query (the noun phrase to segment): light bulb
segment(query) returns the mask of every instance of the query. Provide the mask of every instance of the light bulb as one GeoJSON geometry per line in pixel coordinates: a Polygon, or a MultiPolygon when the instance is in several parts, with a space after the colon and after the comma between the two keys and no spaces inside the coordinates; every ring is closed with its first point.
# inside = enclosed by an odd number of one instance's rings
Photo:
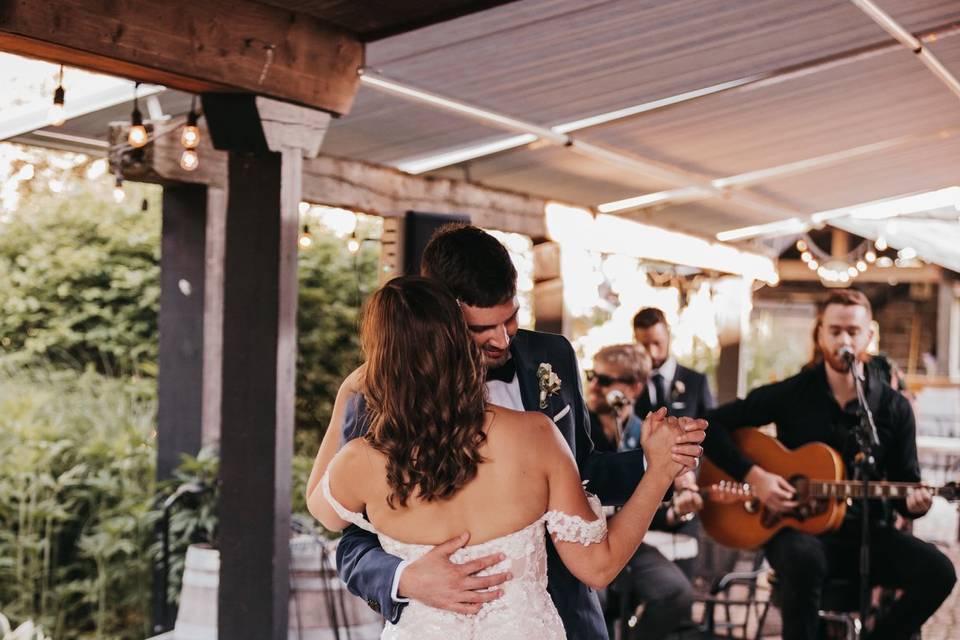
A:
{"type": "Polygon", "coordinates": [[[866,262],[862,260],[861,260],[856,263],[856,269],[860,272],[864,272],[867,270],[868,266],[866,262]]]}
{"type": "Polygon", "coordinates": [[[187,149],[193,149],[197,147],[200,141],[200,131],[197,125],[198,115],[192,108],[188,115],[186,123],[182,129],[180,141],[182,146],[187,149]]]}
{"type": "Polygon", "coordinates": [[[351,238],[347,244],[348,251],[351,253],[356,253],[359,251],[360,245],[359,241],[355,238],[351,238]]]}
{"type": "Polygon", "coordinates": [[[148,141],[147,131],[143,123],[142,115],[139,109],[135,108],[131,117],[131,127],[128,136],[128,141],[131,146],[135,148],[140,148],[146,145],[148,141]]]}
{"type": "Polygon", "coordinates": [[[118,175],[115,182],[115,186],[113,190],[113,197],[115,201],[119,204],[123,201],[125,197],[125,193],[123,187],[123,181],[118,175]]]}
{"type": "Polygon", "coordinates": [[[193,149],[199,145],[200,137],[199,127],[193,125],[185,125],[181,132],[181,145],[188,149],[193,149]]]}
{"type": "Polygon", "coordinates": [[[179,162],[180,167],[186,171],[194,171],[199,166],[199,158],[197,152],[192,149],[185,149],[181,154],[179,162]]]}
{"type": "Polygon", "coordinates": [[[812,253],[808,251],[804,251],[801,255],[801,260],[806,263],[813,259],[813,257],[812,253]]]}
{"type": "Polygon", "coordinates": [[[810,260],[807,264],[808,268],[809,268],[814,271],[817,271],[819,267],[819,263],[815,260],[810,260]]]}
{"type": "Polygon", "coordinates": [[[883,236],[879,236],[875,243],[876,249],[879,251],[884,251],[889,247],[886,240],[883,236]]]}
{"type": "Polygon", "coordinates": [[[898,252],[898,257],[903,260],[908,261],[913,259],[917,257],[917,252],[914,248],[907,246],[909,247],[905,247],[898,252]]]}
{"type": "Polygon", "coordinates": [[[313,238],[308,225],[304,225],[301,233],[298,239],[298,243],[301,248],[305,249],[310,247],[313,243],[313,238]]]}
{"type": "Polygon", "coordinates": [[[806,252],[808,248],[807,243],[803,240],[798,240],[796,243],[797,250],[801,252],[806,252]]]}
{"type": "Polygon", "coordinates": [[[864,256],[867,263],[873,263],[876,261],[877,257],[876,253],[873,251],[867,251],[864,256]]]}
{"type": "Polygon", "coordinates": [[[135,148],[141,148],[147,144],[147,132],[145,127],[141,124],[132,126],[129,132],[128,141],[131,146],[135,148]]]}
{"type": "Polygon", "coordinates": [[[847,272],[851,278],[858,276],[860,272],[855,266],[850,266],[852,267],[848,267],[847,272]]]}

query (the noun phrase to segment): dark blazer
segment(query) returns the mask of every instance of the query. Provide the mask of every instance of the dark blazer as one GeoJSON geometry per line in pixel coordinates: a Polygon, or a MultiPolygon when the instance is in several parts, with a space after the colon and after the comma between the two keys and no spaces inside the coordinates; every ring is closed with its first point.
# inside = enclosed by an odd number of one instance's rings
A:
{"type": "MultiPolygon", "coordinates": [[[[589,433],[590,426],[575,354],[569,342],[559,335],[520,330],[510,345],[511,353],[516,365],[521,396],[526,410],[539,411],[552,418],[574,453],[582,477],[588,481],[586,489],[599,496],[605,505],[621,505],[629,498],[643,474],[642,452],[635,451],[618,453],[595,451],[589,433]],[[537,369],[541,363],[549,363],[562,382],[559,392],[547,398],[547,407],[540,409],[537,369]]],[[[375,536],[352,526],[344,532],[337,550],[339,573],[351,592],[366,599],[369,605],[393,622],[399,619],[403,605],[395,603],[391,597],[392,581],[400,559],[384,552],[375,536]]],[[[574,577],[562,562],[548,536],[548,590],[561,616],[568,638],[579,640],[604,639],[608,637],[596,593],[574,577]]],[[[362,398],[348,413],[343,435],[344,442],[366,432],[366,425],[363,418],[362,398]]]]}
{"type": "MultiPolygon", "coordinates": [[[[705,418],[708,411],[714,408],[715,404],[706,376],[698,372],[678,364],[673,382],[667,392],[669,398],[668,415],[680,417],[705,418]],[[677,381],[682,382],[683,390],[681,394],[677,392],[677,381]]],[[[645,385],[635,404],[635,414],[642,419],[651,411],[651,404],[648,386],[645,385]]]]}
{"type": "MultiPolygon", "coordinates": [[[[705,418],[707,413],[716,406],[705,375],[678,364],[673,382],[667,391],[668,399],[668,414],[677,417],[705,418]],[[682,383],[683,393],[677,391],[677,380],[682,383]]],[[[685,533],[696,535],[697,526],[693,523],[682,523],[671,526],[667,524],[666,514],[668,506],[661,506],[655,515],[649,528],[664,531],[677,531],[683,528],[685,533]]],[[[644,385],[642,392],[635,402],[635,414],[642,419],[652,410],[648,385],[644,385]]],[[[635,434],[635,440],[639,441],[639,434],[635,434]]]]}

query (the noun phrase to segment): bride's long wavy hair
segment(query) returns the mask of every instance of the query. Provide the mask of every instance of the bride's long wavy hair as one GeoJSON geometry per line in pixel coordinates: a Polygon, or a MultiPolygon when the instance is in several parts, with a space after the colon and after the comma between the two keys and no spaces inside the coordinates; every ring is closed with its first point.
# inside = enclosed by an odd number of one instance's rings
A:
{"type": "Polygon", "coordinates": [[[371,423],[365,439],[387,457],[388,504],[405,506],[411,495],[428,502],[450,498],[477,474],[478,465],[484,461],[478,450],[486,440],[483,428],[485,409],[485,371],[480,350],[471,337],[457,302],[438,282],[417,276],[404,276],[391,280],[371,296],[365,308],[361,328],[361,340],[366,362],[362,391],[366,399],[371,423]]]}

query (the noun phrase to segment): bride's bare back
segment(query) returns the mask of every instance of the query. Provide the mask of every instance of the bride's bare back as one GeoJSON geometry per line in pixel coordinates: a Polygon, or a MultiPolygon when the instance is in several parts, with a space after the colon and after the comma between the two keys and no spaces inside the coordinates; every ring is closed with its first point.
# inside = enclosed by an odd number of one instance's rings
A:
{"type": "Polygon", "coordinates": [[[541,517],[548,507],[549,492],[543,447],[536,446],[543,436],[537,432],[554,427],[546,417],[538,413],[516,411],[488,404],[484,429],[486,441],[479,451],[485,461],[478,466],[477,475],[450,499],[430,502],[421,501],[414,494],[405,507],[392,508],[386,503],[390,491],[386,478],[386,457],[363,439],[356,439],[344,447],[344,466],[332,472],[338,474],[336,486],[352,485],[365,505],[369,519],[379,531],[396,539],[419,544],[439,544],[466,531],[470,533],[470,544],[478,544],[522,529],[541,517]]]}

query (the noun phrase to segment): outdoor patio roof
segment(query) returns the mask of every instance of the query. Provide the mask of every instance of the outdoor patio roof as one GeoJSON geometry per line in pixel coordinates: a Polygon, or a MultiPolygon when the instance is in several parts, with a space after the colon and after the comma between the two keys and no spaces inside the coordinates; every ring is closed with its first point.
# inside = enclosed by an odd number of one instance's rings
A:
{"type": "MultiPolygon", "coordinates": [[[[747,176],[751,185],[737,190],[770,206],[747,207],[735,197],[698,197],[620,213],[627,217],[711,238],[720,231],[958,184],[960,172],[960,100],[924,66],[849,0],[758,0],[744,4],[681,0],[672,3],[586,0],[521,0],[509,3],[449,1],[427,13],[408,3],[372,8],[372,3],[269,0],[269,4],[320,16],[367,39],[466,12],[476,12],[367,43],[366,68],[392,81],[545,127],[642,105],[638,114],[569,132],[569,136],[630,157],[658,163],[700,182],[771,170],[771,175],[747,176]],[[691,91],[706,95],[683,99],[691,91]],[[657,108],[655,101],[674,102],[657,108]]],[[[350,114],[334,122],[324,144],[324,153],[405,168],[445,153],[517,137],[513,132],[381,91],[364,82],[350,114]]],[[[630,197],[684,187],[621,164],[612,164],[539,139],[429,172],[592,207],[630,197]]],[[[934,34],[923,41],[948,70],[960,75],[960,4],[952,0],[878,0],[881,7],[912,34],[934,34]]],[[[126,106],[72,120],[56,132],[103,138],[108,120],[126,117],[126,106]]],[[[159,101],[185,110],[186,96],[167,91],[159,101]]],[[[18,139],[33,142],[44,130],[18,139]]]]}
{"type": "MultiPolygon", "coordinates": [[[[556,2],[525,0],[367,45],[367,65],[390,79],[545,126],[553,125],[822,60],[828,62],[782,78],[721,92],[571,134],[575,137],[712,178],[732,176],[883,142],[890,147],[805,173],[761,182],[752,190],[796,215],[956,184],[960,160],[960,101],[903,47],[893,46],[867,55],[859,52],[894,41],[848,0],[797,3],[786,0],[727,3],[681,0],[674,2],[556,2]]],[[[351,115],[335,123],[324,146],[328,152],[391,164],[513,135],[362,86],[351,115]]],[[[527,145],[442,171],[448,174],[590,206],[673,187],[635,172],[582,157],[562,147],[527,145]]],[[[772,221],[784,215],[751,211],[717,198],[694,204],[667,205],[638,215],[646,221],[705,235],[735,227],[772,221]]],[[[960,23],[960,4],[950,0],[881,0],[882,7],[911,32],[941,31],[941,40],[929,45],[945,66],[960,73],[960,41],[948,27],[960,23]]]]}

